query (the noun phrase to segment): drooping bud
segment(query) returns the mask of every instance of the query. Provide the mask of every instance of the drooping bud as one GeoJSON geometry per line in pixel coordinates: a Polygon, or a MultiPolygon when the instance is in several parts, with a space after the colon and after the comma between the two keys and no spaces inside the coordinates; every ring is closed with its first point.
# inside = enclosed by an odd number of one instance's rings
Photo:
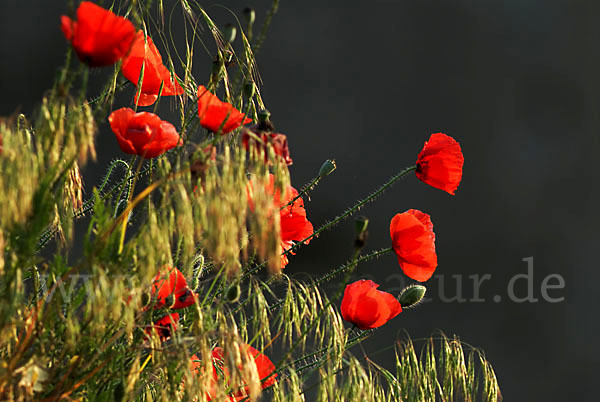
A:
{"type": "Polygon", "coordinates": [[[356,234],[355,243],[355,247],[361,249],[365,246],[368,235],[367,227],[369,222],[368,217],[360,216],[355,219],[355,228],[356,234]]]}
{"type": "Polygon", "coordinates": [[[249,82],[244,85],[244,96],[249,100],[251,100],[254,95],[256,91],[256,84],[255,86],[254,82],[249,82]]]}
{"type": "Polygon", "coordinates": [[[215,83],[220,78],[223,70],[223,63],[218,58],[214,60],[213,59],[212,68],[211,80],[215,80],[215,83]]]}
{"type": "Polygon", "coordinates": [[[330,160],[326,160],[321,167],[319,173],[319,177],[322,178],[332,173],[336,168],[336,164],[335,160],[331,159],[330,160]]]}
{"type": "Polygon", "coordinates": [[[172,308],[175,304],[176,300],[174,295],[173,294],[169,294],[164,300],[164,305],[169,308],[172,308]]]}
{"type": "Polygon", "coordinates": [[[271,133],[275,131],[275,127],[270,120],[270,113],[267,109],[262,109],[257,113],[258,123],[250,128],[251,130],[257,134],[266,133],[271,133]]]}
{"type": "Polygon", "coordinates": [[[143,294],[142,292],[141,299],[142,307],[144,307],[144,308],[149,305],[151,301],[151,297],[149,293],[145,292],[143,294]]]}
{"type": "Polygon", "coordinates": [[[403,290],[398,298],[402,308],[407,308],[414,307],[420,303],[424,296],[426,292],[426,288],[421,285],[410,285],[403,290]]]}
{"type": "Polygon", "coordinates": [[[369,221],[367,217],[363,216],[360,216],[355,219],[355,223],[356,235],[360,235],[366,231],[368,226],[369,221]]]}
{"type": "Polygon", "coordinates": [[[237,28],[234,25],[230,24],[226,24],[223,31],[223,37],[227,43],[233,43],[235,40],[237,32],[237,28]]]}
{"type": "Polygon", "coordinates": [[[240,297],[241,291],[240,287],[238,283],[233,283],[228,289],[226,293],[226,297],[227,299],[230,303],[234,303],[238,301],[240,297]]]}
{"type": "Polygon", "coordinates": [[[252,25],[254,23],[256,14],[254,9],[250,8],[245,8],[243,11],[243,12],[247,19],[248,25],[252,25]]]}

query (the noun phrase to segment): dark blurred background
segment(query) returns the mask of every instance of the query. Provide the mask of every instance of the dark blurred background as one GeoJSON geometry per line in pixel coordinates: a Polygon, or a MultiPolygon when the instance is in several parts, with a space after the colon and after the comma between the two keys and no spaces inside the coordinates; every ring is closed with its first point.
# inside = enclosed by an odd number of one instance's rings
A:
{"type": "MultiPolygon", "coordinates": [[[[431,214],[436,233],[439,264],[436,276],[428,283],[430,300],[418,309],[406,311],[381,329],[357,354],[366,353],[379,363],[391,364],[390,353],[375,353],[408,333],[414,338],[426,337],[442,330],[484,350],[495,369],[506,401],[597,401],[596,378],[600,356],[597,293],[600,271],[592,252],[598,245],[598,183],[600,112],[599,1],[549,0],[350,0],[319,2],[282,1],[258,60],[263,83],[262,94],[278,130],[287,134],[295,163],[291,168],[293,184],[298,188],[315,175],[324,159],[335,158],[339,168],[313,192],[307,206],[309,218],[317,227],[403,168],[412,165],[429,134],[442,131],[460,140],[465,158],[463,182],[454,198],[409,176],[360,212],[370,218],[368,248],[389,247],[389,221],[394,214],[413,207],[431,214]],[[518,303],[508,297],[508,284],[515,275],[527,273],[526,257],[533,257],[533,295],[539,301],[518,303]],[[565,299],[554,304],[543,299],[540,289],[545,276],[561,274],[566,287],[549,291],[550,297],[565,299]],[[457,274],[464,299],[474,298],[471,275],[492,275],[481,285],[478,302],[447,301],[457,294],[457,274]]],[[[63,1],[3,0],[0,4],[0,115],[33,111],[61,65],[67,45],[59,29],[59,16],[67,11],[63,1]]],[[[321,273],[346,261],[352,251],[353,225],[350,220],[320,237],[290,260],[286,274],[321,273]]],[[[402,275],[393,254],[360,267],[355,277],[375,279],[384,291],[400,292],[402,275]]],[[[99,160],[84,169],[88,195],[110,159],[120,152],[107,123],[101,123],[98,141],[99,160]]],[[[257,24],[261,24],[270,6],[270,1],[223,1],[218,2],[240,15],[243,8],[250,5],[257,10],[257,24]]],[[[199,48],[194,73],[201,83],[208,79],[211,57],[199,48]]],[[[235,21],[226,9],[204,1],[207,11],[221,24],[235,21]]],[[[518,279],[514,288],[520,298],[528,293],[526,280],[518,279]]],[[[96,69],[91,75],[101,81],[109,72],[96,69]]]]}

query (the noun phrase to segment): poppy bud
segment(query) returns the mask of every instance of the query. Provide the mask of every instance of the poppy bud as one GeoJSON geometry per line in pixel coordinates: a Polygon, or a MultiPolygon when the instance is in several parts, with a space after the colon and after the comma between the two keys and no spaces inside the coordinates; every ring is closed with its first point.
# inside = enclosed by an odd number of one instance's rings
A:
{"type": "Polygon", "coordinates": [[[244,93],[245,97],[249,100],[254,96],[256,89],[254,82],[249,82],[245,84],[244,89],[244,93]]]}
{"type": "Polygon", "coordinates": [[[254,23],[255,19],[255,10],[251,8],[245,8],[243,11],[247,19],[249,25],[251,25],[254,23]]]}
{"type": "Polygon", "coordinates": [[[212,76],[215,77],[219,77],[221,74],[222,70],[222,66],[223,66],[220,60],[218,59],[214,59],[212,65],[212,76]]]}
{"type": "Polygon", "coordinates": [[[270,112],[266,109],[261,109],[257,114],[258,122],[259,123],[251,127],[252,131],[258,134],[265,133],[271,133],[276,129],[270,120],[270,112]]]}
{"type": "Polygon", "coordinates": [[[175,298],[173,294],[171,294],[164,298],[164,305],[169,308],[173,308],[173,307],[175,303],[175,298]]]}
{"type": "Polygon", "coordinates": [[[319,177],[322,178],[330,174],[335,170],[337,166],[336,165],[335,160],[331,159],[330,160],[326,160],[321,167],[319,173],[319,177]]]}
{"type": "Polygon", "coordinates": [[[235,283],[230,286],[226,293],[226,297],[227,299],[230,303],[234,303],[238,301],[240,297],[241,290],[239,284],[235,283]]]}
{"type": "Polygon", "coordinates": [[[358,236],[366,232],[369,221],[367,217],[363,216],[360,216],[355,219],[355,227],[357,236],[358,236]]]}
{"type": "Polygon", "coordinates": [[[407,308],[414,307],[420,303],[424,296],[426,292],[426,288],[421,285],[412,285],[405,288],[402,292],[399,297],[399,301],[402,307],[403,308],[407,308]]]}
{"type": "Polygon", "coordinates": [[[224,28],[223,35],[224,39],[229,43],[233,43],[234,42],[236,37],[237,31],[236,27],[231,24],[226,24],[224,28]]]}
{"type": "Polygon", "coordinates": [[[367,217],[361,216],[355,219],[355,226],[356,234],[355,243],[355,247],[361,249],[365,246],[368,235],[367,227],[369,221],[367,217]]]}
{"type": "Polygon", "coordinates": [[[267,109],[263,109],[258,112],[258,118],[260,122],[261,122],[265,121],[269,119],[271,114],[267,109]]]}
{"type": "Polygon", "coordinates": [[[143,292],[141,298],[142,306],[145,307],[150,303],[151,299],[151,297],[149,293],[143,292]]]}

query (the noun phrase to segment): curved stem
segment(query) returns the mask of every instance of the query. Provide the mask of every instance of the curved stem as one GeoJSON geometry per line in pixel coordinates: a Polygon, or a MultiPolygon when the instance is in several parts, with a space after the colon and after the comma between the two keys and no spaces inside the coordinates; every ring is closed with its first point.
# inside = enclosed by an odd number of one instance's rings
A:
{"type": "MultiPolygon", "coordinates": [[[[393,184],[407,174],[417,169],[416,166],[412,166],[405,169],[393,176],[386,182],[377,189],[364,198],[360,200],[352,206],[347,209],[340,215],[335,218],[331,221],[327,222],[321,226],[309,236],[302,240],[283,252],[282,254],[289,255],[304,245],[313,238],[318,236],[321,233],[333,227],[349,216],[356,212],[366,204],[374,200],[393,184]]],[[[242,276],[242,280],[259,271],[266,266],[267,262],[265,261],[260,264],[250,269],[242,276]]]]}

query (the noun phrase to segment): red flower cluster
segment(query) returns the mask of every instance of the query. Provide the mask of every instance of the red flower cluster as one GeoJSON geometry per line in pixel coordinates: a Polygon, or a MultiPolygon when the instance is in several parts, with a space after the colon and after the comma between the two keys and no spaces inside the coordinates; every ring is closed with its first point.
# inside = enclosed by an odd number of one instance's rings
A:
{"type": "MultiPolygon", "coordinates": [[[[77,9],[77,21],[62,15],[61,28],[80,59],[91,66],[106,66],[123,59],[121,70],[123,75],[138,87],[135,103],[142,106],[152,105],[159,96],[182,95],[184,91],[177,79],[163,63],[161,55],[150,37],[142,31],[137,32],[130,21],[90,2],[83,1],[77,9]]],[[[393,217],[390,223],[392,246],[402,270],[408,277],[421,282],[427,281],[435,272],[437,265],[433,227],[430,216],[418,210],[412,209],[393,217]]],[[[151,159],[180,144],[181,140],[174,126],[152,113],[137,113],[127,107],[112,112],[108,119],[122,151],[151,159]]],[[[426,142],[417,159],[415,172],[417,177],[425,183],[454,195],[461,181],[464,159],[459,142],[442,133],[434,133],[426,142]]],[[[380,327],[402,312],[402,305],[392,294],[377,290],[379,285],[369,280],[360,280],[346,286],[341,306],[342,317],[362,330],[380,327]]],[[[296,242],[301,242],[313,234],[313,226],[307,218],[303,200],[294,187],[288,186],[284,195],[274,189],[274,178],[271,174],[264,190],[268,196],[272,196],[274,209],[279,209],[281,269],[288,264],[287,254],[296,242]]],[[[201,84],[198,89],[198,117],[203,127],[217,134],[227,134],[252,120],[231,104],[222,101],[201,84]]],[[[153,308],[181,309],[196,303],[196,295],[188,286],[185,278],[177,268],[164,267],[154,279],[151,291],[153,308]]],[[[292,164],[286,136],[275,132],[266,117],[261,123],[246,130],[242,136],[242,144],[248,151],[253,146],[268,153],[269,148],[288,165],[292,164]]],[[[268,358],[249,345],[245,345],[239,350],[255,363],[263,388],[276,382],[275,367],[268,358]]],[[[176,330],[179,319],[179,313],[170,313],[145,329],[148,335],[155,333],[163,340],[176,330]]],[[[214,398],[219,376],[217,372],[224,373],[225,384],[229,386],[227,369],[223,363],[225,353],[220,347],[212,351],[213,369],[213,387],[209,393],[209,398],[214,398]]],[[[204,173],[208,159],[214,157],[214,147],[206,150],[206,158],[200,158],[190,169],[197,179],[204,173]]],[[[229,400],[236,401],[247,398],[249,391],[247,385],[229,395],[229,400]]],[[[249,183],[248,202],[252,209],[252,183],[249,183]]],[[[2,152],[2,140],[0,136],[0,152],[2,152]]],[[[196,372],[199,364],[193,362],[196,372]]]]}
{"type": "Polygon", "coordinates": [[[379,285],[370,280],[360,280],[346,286],[341,306],[342,317],[347,321],[352,323],[362,330],[380,327],[402,312],[402,308],[399,302],[392,294],[377,290],[379,285]]]}
{"type": "Polygon", "coordinates": [[[137,86],[143,69],[143,78],[140,91],[139,99],[135,99],[135,103],[141,106],[152,105],[157,99],[159,95],[164,96],[180,95],[184,93],[183,89],[163,64],[161,55],[150,37],[145,35],[143,31],[135,32],[135,28],[131,22],[93,3],[85,1],[80,4],[77,10],[77,22],[66,16],[61,16],[61,28],[65,36],[70,42],[81,60],[93,67],[110,65],[123,58],[121,70],[125,77],[137,86]]]}
{"type": "Polygon", "coordinates": [[[184,93],[183,89],[162,62],[162,58],[158,50],[150,37],[145,35],[143,31],[140,31],[136,34],[130,51],[123,61],[121,68],[123,75],[136,86],[138,85],[143,65],[143,77],[141,85],[141,90],[136,87],[136,97],[138,91],[141,91],[139,99],[135,99],[136,103],[141,106],[145,106],[152,105],[157,99],[162,88],[161,96],[169,96],[180,95],[184,93]]]}
{"type": "Polygon", "coordinates": [[[462,176],[462,169],[464,162],[464,158],[459,143],[451,137],[442,133],[437,133],[431,135],[429,140],[425,142],[424,148],[419,154],[417,160],[416,176],[425,183],[454,195],[460,183],[462,176]]]}
{"type": "Polygon", "coordinates": [[[229,103],[220,101],[217,96],[208,91],[204,86],[200,85],[198,89],[198,113],[200,120],[200,124],[205,128],[215,133],[227,134],[242,125],[249,123],[253,119],[248,118],[242,113],[229,103]]]}
{"type": "Polygon", "coordinates": [[[108,119],[111,127],[123,152],[130,154],[135,154],[149,159],[161,155],[168,150],[178,145],[181,140],[174,126],[168,122],[161,120],[157,115],[147,112],[135,113],[131,108],[122,108],[112,112],[108,119]]]}
{"type": "MultiPolygon", "coordinates": [[[[429,280],[437,268],[437,256],[435,248],[435,235],[430,215],[415,209],[412,209],[394,216],[390,223],[390,233],[393,250],[404,273],[410,278],[420,282],[429,280]]],[[[432,134],[417,157],[416,176],[425,183],[454,195],[461,181],[464,159],[460,146],[456,140],[442,133],[432,134]]],[[[371,281],[362,280],[347,286],[341,308],[344,319],[353,323],[360,329],[375,328],[384,324],[401,311],[401,306],[394,296],[376,290],[377,285],[371,281]]]]}
{"type": "MultiPolygon", "coordinates": [[[[277,376],[274,365],[268,357],[249,345],[245,344],[240,346],[240,353],[245,353],[248,360],[253,358],[256,368],[263,389],[273,385],[277,380],[277,376]]],[[[219,373],[223,373],[223,381],[228,387],[232,385],[228,381],[229,375],[228,370],[224,363],[225,351],[219,347],[215,347],[212,352],[213,374],[211,386],[207,393],[207,400],[212,400],[217,394],[216,386],[220,382],[219,373]]],[[[228,401],[241,401],[247,399],[249,394],[249,389],[247,385],[235,391],[228,396],[228,401]]],[[[201,367],[201,363],[196,355],[192,355],[192,369],[198,375],[201,367]]]]}
{"type": "Polygon", "coordinates": [[[91,2],[83,1],[76,10],[77,20],[73,20],[67,16],[61,16],[61,28],[65,37],[72,45],[80,59],[92,67],[108,66],[113,64],[125,56],[131,47],[135,32],[135,28],[131,22],[91,2]]]}

